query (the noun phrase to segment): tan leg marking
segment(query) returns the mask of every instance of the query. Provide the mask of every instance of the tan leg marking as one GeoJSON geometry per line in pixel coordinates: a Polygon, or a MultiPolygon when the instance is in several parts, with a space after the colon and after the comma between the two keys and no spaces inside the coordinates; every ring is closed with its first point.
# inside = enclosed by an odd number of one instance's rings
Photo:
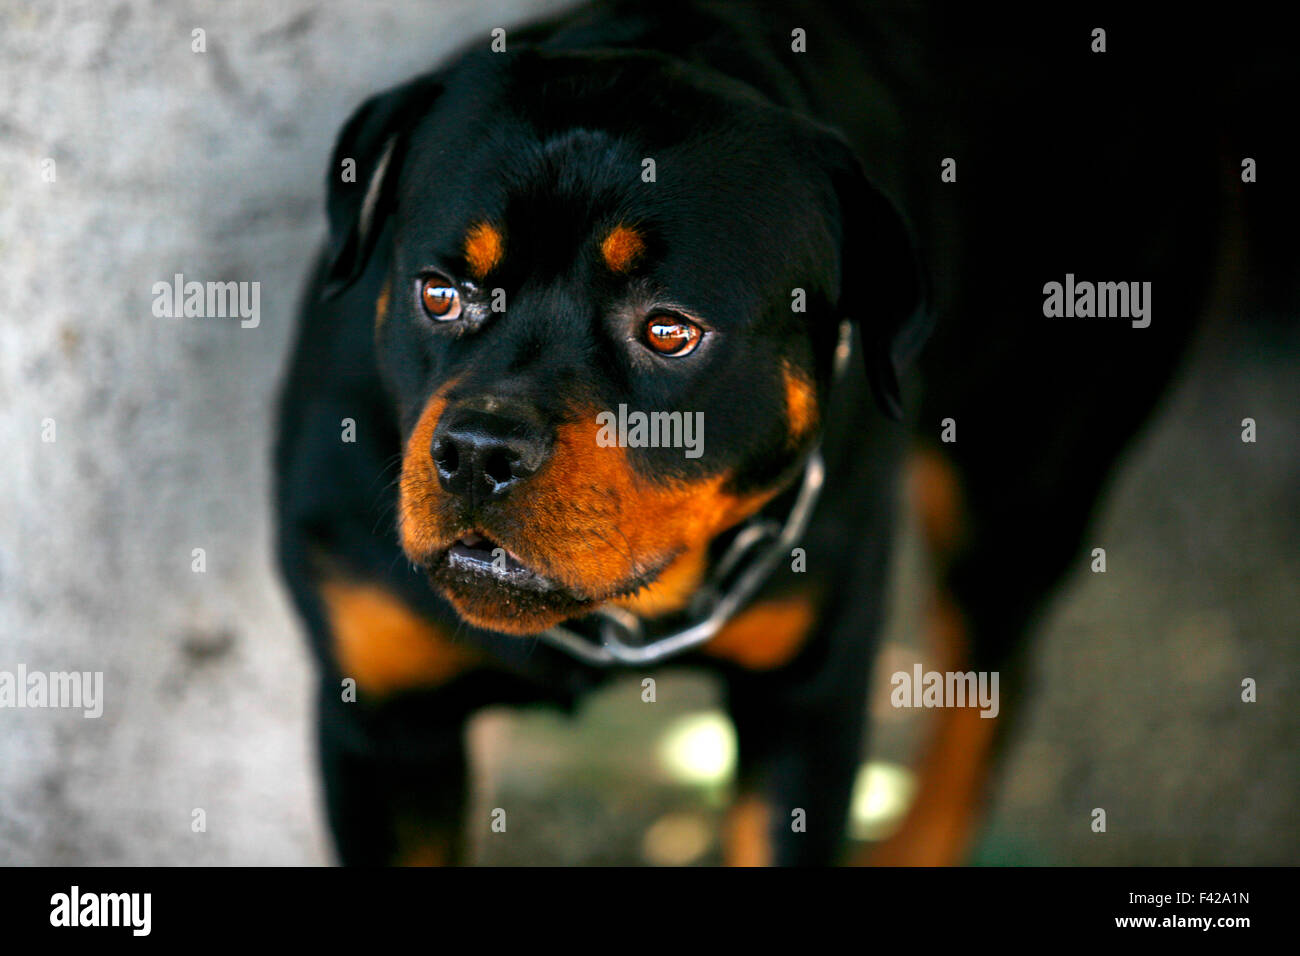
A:
{"type": "Polygon", "coordinates": [[[770,808],[762,798],[755,794],[742,794],[728,810],[723,831],[723,852],[726,865],[737,867],[763,867],[772,865],[772,849],[769,834],[770,808]]]}
{"type": "Polygon", "coordinates": [[[399,817],[396,826],[396,839],[398,850],[392,862],[393,866],[408,867],[439,867],[456,865],[458,861],[457,841],[440,827],[409,817],[399,817]]]}
{"type": "MultiPolygon", "coordinates": [[[[982,806],[998,718],[982,718],[978,707],[940,709],[932,718],[927,747],[917,769],[917,795],[898,830],[884,842],[868,850],[863,861],[876,865],[940,866],[961,864],[967,855],[982,806]]],[[[909,462],[908,479],[909,498],[918,515],[922,535],[940,581],[968,532],[964,518],[962,492],[954,470],[938,452],[928,449],[917,452],[909,462]]],[[[964,670],[969,659],[969,638],[961,610],[941,585],[928,615],[928,638],[939,670],[964,670]]]]}

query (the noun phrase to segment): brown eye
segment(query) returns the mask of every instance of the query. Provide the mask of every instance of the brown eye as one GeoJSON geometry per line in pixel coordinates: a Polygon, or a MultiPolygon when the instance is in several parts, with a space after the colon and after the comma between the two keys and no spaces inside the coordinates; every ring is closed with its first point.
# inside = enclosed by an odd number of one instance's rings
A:
{"type": "Polygon", "coordinates": [[[645,327],[645,342],[648,347],[661,355],[679,357],[688,354],[695,349],[701,339],[702,331],[700,327],[680,316],[667,314],[660,314],[650,318],[645,327]]]}
{"type": "Polygon", "coordinates": [[[458,318],[461,312],[461,303],[458,289],[442,276],[430,276],[421,280],[420,297],[424,310],[430,317],[438,321],[450,321],[458,318]]]}

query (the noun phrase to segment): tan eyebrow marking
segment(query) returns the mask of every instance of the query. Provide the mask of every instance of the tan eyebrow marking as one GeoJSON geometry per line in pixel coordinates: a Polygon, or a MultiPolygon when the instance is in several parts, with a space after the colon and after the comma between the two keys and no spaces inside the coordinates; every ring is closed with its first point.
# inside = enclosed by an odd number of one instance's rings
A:
{"type": "Polygon", "coordinates": [[[644,240],[636,230],[629,226],[621,224],[613,229],[601,243],[601,253],[607,267],[618,274],[627,271],[645,248],[644,240]]]}
{"type": "Polygon", "coordinates": [[[476,279],[481,280],[500,263],[504,249],[504,240],[500,230],[487,222],[480,222],[471,227],[467,234],[465,242],[465,256],[471,275],[476,279]]]}

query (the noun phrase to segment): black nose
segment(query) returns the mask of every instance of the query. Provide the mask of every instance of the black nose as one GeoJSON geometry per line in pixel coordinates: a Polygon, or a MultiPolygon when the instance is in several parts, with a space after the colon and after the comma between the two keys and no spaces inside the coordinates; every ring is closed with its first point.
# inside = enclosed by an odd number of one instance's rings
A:
{"type": "Polygon", "coordinates": [[[432,439],[431,452],[441,485],[445,490],[474,504],[500,498],[541,468],[551,455],[552,441],[539,415],[526,406],[487,399],[457,404],[443,413],[432,439]]]}

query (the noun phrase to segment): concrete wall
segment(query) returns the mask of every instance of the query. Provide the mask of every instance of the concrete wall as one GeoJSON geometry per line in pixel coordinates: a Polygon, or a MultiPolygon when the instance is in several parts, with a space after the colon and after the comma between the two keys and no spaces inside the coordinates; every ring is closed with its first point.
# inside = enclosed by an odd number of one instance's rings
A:
{"type": "Polygon", "coordinates": [[[348,113],[368,94],[426,68],[469,35],[518,20],[516,2],[110,2],[7,3],[0,7],[0,442],[0,666],[105,671],[109,707],[99,721],[59,712],[0,712],[0,862],[318,862],[324,854],[307,764],[306,658],[269,560],[268,462],[270,409],[290,331],[292,308],[310,251],[324,234],[322,186],[333,137],[348,113]],[[152,285],[179,273],[193,279],[261,282],[261,323],[256,329],[223,319],[157,319],[152,313],[152,285]],[[190,835],[191,808],[207,809],[208,833],[190,835]],[[206,574],[190,571],[194,548],[206,549],[206,574]],[[193,29],[205,29],[207,53],[191,52],[193,29]],[[43,182],[41,162],[54,158],[56,182],[43,182]],[[55,442],[42,442],[41,422],[55,420],[55,442]]]}

